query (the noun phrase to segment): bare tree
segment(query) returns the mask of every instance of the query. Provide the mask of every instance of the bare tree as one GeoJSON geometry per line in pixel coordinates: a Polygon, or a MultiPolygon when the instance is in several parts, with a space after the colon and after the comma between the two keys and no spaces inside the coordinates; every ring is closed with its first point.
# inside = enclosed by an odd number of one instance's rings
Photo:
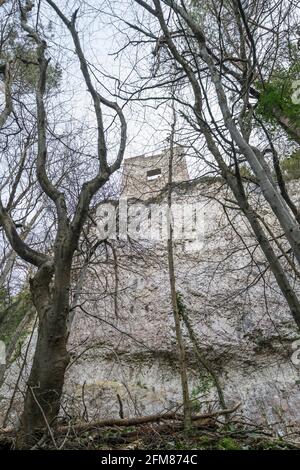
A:
{"type": "MultiPolygon", "coordinates": [[[[168,238],[167,242],[169,275],[171,295],[171,300],[174,319],[179,358],[182,392],[184,415],[184,425],[186,430],[191,427],[191,409],[188,382],[185,346],[183,339],[181,320],[176,289],[176,278],[174,260],[173,233],[173,222],[169,219],[168,230],[168,238]]],[[[172,120],[170,138],[170,149],[168,175],[168,191],[167,195],[168,209],[168,215],[170,219],[172,206],[172,193],[173,171],[174,148],[174,144],[176,128],[176,111],[173,102],[172,104],[172,120]]]]}
{"type": "MultiPolygon", "coordinates": [[[[207,151],[206,159],[228,184],[239,207],[247,218],[263,251],[296,323],[300,327],[300,304],[296,291],[293,287],[278,254],[278,246],[273,241],[260,216],[250,204],[249,195],[255,186],[259,188],[274,214],[278,223],[277,231],[284,234],[284,242],[281,247],[285,259],[291,257],[300,262],[300,232],[298,210],[288,194],[278,160],[275,142],[255,112],[257,106],[252,101],[260,99],[261,93],[259,89],[272,76],[271,71],[275,69],[274,58],[282,57],[282,51],[289,48],[291,37],[286,34],[284,46],[274,39],[274,35],[282,36],[281,31],[288,23],[296,25],[294,17],[295,8],[287,2],[272,3],[272,15],[271,24],[266,24],[266,2],[252,2],[247,12],[239,0],[224,2],[212,2],[207,4],[209,29],[206,22],[197,17],[196,2],[189,3],[164,0],[154,0],[150,2],[135,0],[144,12],[144,24],[131,24],[135,34],[146,36],[149,43],[156,45],[153,53],[157,64],[156,72],[152,77],[152,85],[145,86],[144,90],[161,88],[164,92],[171,82],[181,83],[182,92],[175,97],[181,106],[181,114],[194,133],[193,139],[198,139],[198,146],[204,140],[207,151]],[[252,181],[242,175],[241,166],[246,163],[253,174],[252,181]],[[271,153],[276,172],[272,172],[267,156],[271,153]],[[147,14],[151,28],[145,26],[147,14]],[[254,21],[250,11],[257,13],[254,21]]],[[[293,125],[290,116],[285,116],[273,107],[271,111],[278,122],[290,123],[283,128],[297,141],[297,120],[293,125]]],[[[268,1],[268,13],[271,8],[268,1]]]]}
{"type": "MultiPolygon", "coordinates": [[[[82,183],[72,212],[68,207],[67,196],[59,181],[53,181],[49,175],[49,153],[47,136],[49,132],[45,102],[45,98],[49,60],[47,56],[47,45],[37,21],[33,28],[28,17],[32,15],[32,6],[29,2],[24,6],[20,5],[21,27],[36,47],[36,58],[38,66],[38,82],[36,88],[36,103],[37,115],[36,122],[38,138],[36,161],[36,177],[43,192],[54,206],[56,230],[54,245],[52,250],[35,250],[18,232],[9,207],[2,202],[0,206],[0,222],[9,243],[20,258],[35,267],[35,273],[30,282],[31,296],[39,318],[37,343],[27,389],[17,444],[19,448],[27,448],[34,444],[40,433],[52,426],[59,411],[65,371],[69,361],[69,355],[67,351],[67,324],[70,308],[70,287],[72,262],[92,199],[113,173],[120,167],[125,150],[126,136],[126,124],[122,109],[114,102],[108,100],[97,91],[92,81],[88,63],[83,52],[76,26],[77,9],[69,20],[55,3],[50,0],[46,2],[70,33],[78,59],[83,78],[92,99],[97,125],[97,151],[98,169],[95,175],[82,183]],[[114,162],[109,165],[105,128],[103,121],[103,105],[118,117],[120,123],[119,146],[114,162]]],[[[5,125],[13,114],[12,93],[13,85],[9,61],[5,65],[5,107],[1,114],[1,127],[5,125]]]]}

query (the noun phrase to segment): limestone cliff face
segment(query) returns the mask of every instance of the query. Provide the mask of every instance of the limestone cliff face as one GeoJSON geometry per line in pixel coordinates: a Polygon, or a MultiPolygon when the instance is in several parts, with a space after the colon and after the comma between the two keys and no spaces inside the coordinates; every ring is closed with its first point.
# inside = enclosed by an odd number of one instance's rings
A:
{"type": "MultiPolygon", "coordinates": [[[[299,336],[287,307],[259,248],[250,233],[246,222],[234,206],[231,195],[217,184],[200,183],[176,188],[173,195],[173,204],[194,204],[198,212],[198,233],[193,241],[193,229],[188,237],[175,240],[175,262],[177,289],[195,331],[202,354],[207,358],[218,375],[228,404],[242,401],[241,412],[250,420],[277,427],[282,433],[292,429],[288,426],[300,426],[300,395],[299,368],[292,363],[292,344],[299,336]]],[[[117,394],[122,400],[125,414],[158,412],[180,404],[181,395],[174,327],[170,301],[166,240],[146,240],[145,232],[151,206],[149,200],[140,210],[139,217],[133,221],[137,233],[128,240],[114,240],[102,253],[87,275],[83,291],[83,309],[78,309],[73,325],[71,339],[75,362],[68,372],[67,388],[80,404],[83,388],[92,413],[118,416],[119,404],[117,394]]],[[[212,405],[217,396],[212,379],[197,361],[185,328],[184,333],[188,352],[190,389],[197,410],[212,405]]],[[[262,207],[261,212],[266,220],[272,221],[272,215],[262,207]]],[[[253,204],[260,205],[259,194],[254,191],[253,204]]],[[[297,199],[297,183],[290,187],[295,200],[297,199]]],[[[163,205],[165,201],[163,194],[159,201],[163,205]]]]}
{"type": "MultiPolygon", "coordinates": [[[[233,203],[231,194],[218,183],[212,184],[201,182],[175,186],[173,193],[173,204],[193,206],[189,216],[192,221],[189,234],[174,240],[177,290],[194,329],[201,352],[218,375],[228,405],[241,401],[241,413],[250,421],[269,425],[283,433],[300,427],[300,367],[291,363],[292,345],[299,336],[290,314],[264,258],[244,219],[233,203]]],[[[155,222],[149,216],[150,204],[166,203],[164,192],[158,199],[145,201],[136,212],[136,201],[130,201],[131,238],[110,240],[108,245],[101,244],[85,275],[71,331],[70,341],[71,363],[67,373],[62,413],[90,418],[107,416],[118,417],[121,400],[125,416],[157,412],[179,406],[181,394],[174,326],[171,308],[166,242],[164,237],[154,240],[145,238],[150,218],[156,231],[164,233],[160,218],[155,222]]],[[[219,407],[214,382],[197,360],[186,330],[183,326],[188,356],[190,389],[196,411],[211,406],[219,407]]],[[[1,389],[2,403],[7,403],[18,374],[18,366],[16,362],[8,371],[6,385],[1,389]]],[[[269,211],[262,205],[259,213],[272,224],[274,233],[280,234],[269,211]]],[[[298,204],[299,183],[289,185],[294,199],[298,204]]],[[[259,193],[250,187],[254,206],[261,205],[259,193]]],[[[20,386],[24,384],[25,374],[20,386]]]]}

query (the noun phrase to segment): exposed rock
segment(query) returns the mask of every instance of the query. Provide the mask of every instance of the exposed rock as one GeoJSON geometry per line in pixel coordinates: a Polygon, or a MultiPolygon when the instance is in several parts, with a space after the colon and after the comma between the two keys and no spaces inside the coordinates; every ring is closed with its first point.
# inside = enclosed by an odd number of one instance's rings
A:
{"type": "MultiPolygon", "coordinates": [[[[242,414],[252,422],[266,424],[284,434],[300,427],[300,397],[299,366],[292,364],[292,345],[299,335],[287,306],[262,254],[243,217],[234,205],[233,196],[219,183],[200,182],[174,185],[173,202],[179,204],[194,205],[197,211],[196,230],[174,240],[177,288],[194,329],[200,350],[218,375],[228,406],[242,400],[242,414]]],[[[163,189],[159,198],[139,202],[139,215],[135,212],[137,201],[129,203],[131,238],[126,240],[123,233],[106,245],[101,245],[93,262],[88,269],[73,322],[70,339],[71,364],[67,372],[64,399],[62,410],[73,416],[83,416],[88,419],[107,416],[118,417],[122,401],[124,416],[153,413],[179,406],[181,402],[181,392],[173,318],[171,307],[166,242],[163,237],[156,240],[146,238],[149,211],[156,202],[167,203],[163,189]]],[[[203,409],[217,401],[217,393],[213,382],[196,358],[186,331],[183,327],[188,359],[190,391],[196,407],[203,409]]],[[[262,202],[258,190],[249,186],[253,203],[271,224],[274,233],[281,233],[262,202]]],[[[6,404],[17,375],[17,364],[9,369],[6,384],[0,392],[6,404]]],[[[290,186],[291,193],[297,203],[299,184],[292,182],[290,186]]],[[[151,220],[156,232],[160,230],[160,222],[151,220]]]]}

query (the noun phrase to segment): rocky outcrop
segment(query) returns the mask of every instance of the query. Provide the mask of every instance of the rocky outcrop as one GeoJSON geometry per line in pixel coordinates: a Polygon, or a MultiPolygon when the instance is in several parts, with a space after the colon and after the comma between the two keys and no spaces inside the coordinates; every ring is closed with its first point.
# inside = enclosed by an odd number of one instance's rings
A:
{"type": "MultiPolygon", "coordinates": [[[[283,432],[300,425],[300,396],[299,367],[291,362],[293,343],[299,336],[287,307],[259,248],[250,233],[246,222],[234,206],[231,196],[218,185],[201,183],[176,186],[173,197],[174,204],[196,205],[198,213],[196,237],[175,240],[175,264],[177,288],[194,329],[200,350],[218,375],[227,403],[242,401],[241,411],[247,419],[273,426],[283,432]]],[[[149,221],[148,209],[152,205],[149,201],[140,209],[139,222],[135,220],[137,235],[126,241],[112,240],[114,256],[110,245],[102,249],[93,268],[89,271],[82,297],[85,303],[77,311],[71,337],[74,350],[83,351],[68,373],[68,379],[80,399],[83,386],[97,413],[118,414],[120,396],[126,414],[157,412],[180,404],[181,398],[176,342],[170,300],[166,240],[149,240],[144,237],[145,231],[140,220],[149,221]]],[[[190,389],[196,407],[203,408],[217,400],[216,388],[210,376],[197,360],[187,333],[183,326],[188,356],[190,389]]],[[[254,192],[253,201],[257,206],[262,204],[259,194],[254,192]]],[[[268,220],[272,220],[270,213],[262,207],[260,211],[268,220]]],[[[163,205],[165,201],[163,195],[159,201],[163,205]]],[[[296,188],[291,187],[292,193],[297,194],[296,188]]]]}
{"type": "MultiPolygon", "coordinates": [[[[193,220],[188,236],[179,237],[174,241],[177,290],[195,333],[200,351],[218,376],[228,406],[241,400],[241,413],[248,421],[268,425],[284,434],[300,428],[300,367],[292,363],[293,343],[299,336],[289,311],[264,258],[244,219],[235,206],[231,195],[219,183],[198,182],[175,185],[172,200],[179,207],[184,204],[189,206],[188,213],[193,220]]],[[[145,237],[151,205],[166,202],[163,191],[159,199],[144,201],[136,212],[137,202],[132,200],[128,211],[131,222],[130,238],[120,237],[100,245],[86,273],[71,330],[70,343],[71,363],[67,372],[62,413],[88,418],[128,416],[158,412],[180,406],[181,396],[178,360],[170,298],[166,242],[163,237],[155,240],[145,237]]],[[[196,410],[219,406],[214,380],[197,359],[187,332],[183,324],[188,360],[190,390],[196,410]]],[[[260,214],[271,223],[274,233],[280,233],[273,222],[270,212],[264,207],[259,194],[254,187],[249,189],[255,205],[260,207],[260,214]]],[[[7,399],[12,388],[8,374],[5,388],[1,396],[7,399]]],[[[294,182],[289,188],[297,202],[298,185],[294,182]]],[[[156,233],[164,231],[159,221],[154,223],[156,233]]]]}

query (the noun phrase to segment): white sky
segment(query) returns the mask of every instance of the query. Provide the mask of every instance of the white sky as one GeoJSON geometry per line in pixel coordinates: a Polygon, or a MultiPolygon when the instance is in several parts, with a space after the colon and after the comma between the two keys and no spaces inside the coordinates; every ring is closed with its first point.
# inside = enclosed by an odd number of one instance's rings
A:
{"type": "MultiPolygon", "coordinates": [[[[97,15],[93,9],[81,6],[78,16],[77,25],[85,54],[90,63],[100,84],[95,81],[98,91],[111,100],[117,100],[110,96],[107,90],[114,90],[117,82],[102,75],[112,76],[123,82],[129,76],[129,80],[136,80],[135,63],[139,60],[139,65],[145,67],[145,73],[149,73],[149,64],[143,62],[140,56],[132,57],[136,50],[131,49],[123,52],[118,58],[111,55],[123,46],[125,37],[117,29],[118,25],[112,25],[112,19],[106,14],[102,12],[97,15]]],[[[49,51],[54,60],[59,55],[58,60],[64,71],[59,102],[60,106],[55,111],[57,116],[63,108],[63,118],[66,122],[70,120],[90,123],[95,121],[90,98],[83,81],[78,61],[73,52],[74,48],[70,35],[59,19],[47,6],[41,10],[41,20],[47,24],[50,19],[53,24],[53,31],[51,39],[48,39],[49,51]]],[[[124,111],[128,127],[128,141],[126,151],[126,157],[155,152],[168,145],[165,140],[170,131],[169,124],[168,107],[164,106],[158,110],[153,110],[143,102],[141,105],[136,102],[125,106],[124,111]]],[[[58,1],[58,5],[70,18],[70,11],[74,11],[79,2],[72,2],[58,1]],[[66,3],[68,8],[63,8],[66,3]]],[[[104,7],[107,13],[114,2],[94,2],[98,8],[104,7]]],[[[131,2],[123,1],[119,3],[128,16],[132,14],[127,7],[131,2]]],[[[146,55],[152,52],[147,45],[141,54],[146,55]]],[[[111,138],[115,142],[115,134],[111,138]]],[[[121,100],[117,99],[118,103],[122,104],[121,100]]],[[[92,2],[87,2],[90,6],[92,2]]],[[[104,113],[107,111],[103,108],[104,113]]]]}

